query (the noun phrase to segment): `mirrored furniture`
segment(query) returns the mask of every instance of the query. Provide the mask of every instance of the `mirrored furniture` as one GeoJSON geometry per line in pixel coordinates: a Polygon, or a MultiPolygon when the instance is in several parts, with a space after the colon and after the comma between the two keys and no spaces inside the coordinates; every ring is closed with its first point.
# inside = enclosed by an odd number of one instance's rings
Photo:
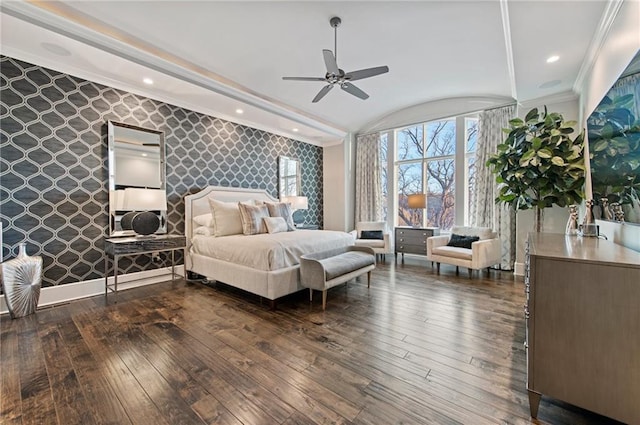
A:
{"type": "Polygon", "coordinates": [[[105,259],[105,297],[107,297],[108,291],[113,291],[117,301],[118,283],[118,262],[121,256],[127,256],[145,254],[152,254],[170,250],[171,256],[171,266],[172,282],[175,278],[175,250],[185,250],[186,244],[186,237],[179,235],[159,235],[151,239],[147,238],[140,239],[135,237],[115,238],[106,238],[104,243],[105,259]],[[109,285],[109,275],[111,272],[110,261],[113,269],[113,283],[109,285]]]}
{"type": "Polygon", "coordinates": [[[279,156],[278,161],[278,181],[279,199],[283,200],[283,197],[297,196],[301,194],[300,162],[299,160],[285,156],[279,156]]]}
{"type": "Polygon", "coordinates": [[[164,132],[139,127],[127,124],[109,121],[108,126],[109,210],[109,236],[132,236],[138,233],[132,228],[137,225],[140,232],[162,234],[167,233],[167,221],[164,132]],[[138,220],[133,219],[139,215],[138,220]]]}

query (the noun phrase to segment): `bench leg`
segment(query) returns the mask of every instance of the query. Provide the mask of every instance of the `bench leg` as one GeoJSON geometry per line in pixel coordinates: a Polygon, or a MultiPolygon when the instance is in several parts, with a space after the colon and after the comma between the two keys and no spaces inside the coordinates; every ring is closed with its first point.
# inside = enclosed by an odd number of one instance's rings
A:
{"type": "Polygon", "coordinates": [[[371,275],[371,271],[369,271],[368,274],[368,288],[370,288],[371,275]]]}
{"type": "Polygon", "coordinates": [[[311,288],[309,288],[309,298],[311,303],[313,296],[313,289],[311,288]]]}
{"type": "Polygon", "coordinates": [[[327,292],[326,288],[324,291],[323,289],[322,302],[322,307],[324,311],[326,307],[327,292]]]}

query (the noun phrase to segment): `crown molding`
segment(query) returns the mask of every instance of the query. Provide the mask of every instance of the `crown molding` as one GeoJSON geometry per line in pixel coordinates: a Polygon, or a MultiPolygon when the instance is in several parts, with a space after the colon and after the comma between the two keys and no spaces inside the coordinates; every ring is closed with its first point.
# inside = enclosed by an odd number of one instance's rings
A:
{"type": "Polygon", "coordinates": [[[587,77],[591,72],[612,26],[625,0],[609,0],[606,5],[605,10],[602,16],[597,29],[592,39],[581,67],[572,88],[575,93],[582,93],[584,87],[584,83],[587,77]]]}
{"type": "Polygon", "coordinates": [[[513,53],[512,41],[510,27],[510,21],[508,7],[508,0],[500,0],[501,17],[503,26],[503,35],[505,43],[505,49],[509,79],[509,84],[512,98],[517,100],[517,91],[513,53]]]}

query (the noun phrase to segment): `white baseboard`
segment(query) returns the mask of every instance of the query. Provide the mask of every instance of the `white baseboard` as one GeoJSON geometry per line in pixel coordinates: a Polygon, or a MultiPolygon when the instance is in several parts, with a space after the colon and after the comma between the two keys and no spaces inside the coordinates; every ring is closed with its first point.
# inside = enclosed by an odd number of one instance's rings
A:
{"type": "Polygon", "coordinates": [[[516,276],[523,277],[524,275],[524,263],[520,263],[516,262],[514,266],[514,275],[516,276]]]}
{"type": "MultiPolygon", "coordinates": [[[[78,299],[105,294],[105,283],[104,278],[90,280],[43,288],[41,290],[38,307],[41,307],[63,303],[78,299]]],[[[118,275],[118,291],[134,288],[166,281],[171,279],[171,266],[163,268],[133,273],[118,275]]],[[[8,313],[4,294],[0,296],[0,314],[8,313]]],[[[184,275],[184,265],[175,265],[175,271],[177,275],[184,275]]],[[[113,284],[113,277],[111,276],[108,281],[109,284],[113,284]]]]}

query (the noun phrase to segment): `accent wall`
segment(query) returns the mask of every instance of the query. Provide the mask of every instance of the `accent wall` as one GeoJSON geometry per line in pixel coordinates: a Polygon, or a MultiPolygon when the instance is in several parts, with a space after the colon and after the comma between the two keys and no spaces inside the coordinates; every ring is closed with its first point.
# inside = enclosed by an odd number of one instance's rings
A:
{"type": "MultiPolygon", "coordinates": [[[[301,160],[302,193],[309,198],[309,208],[305,213],[305,223],[323,225],[323,159],[322,148],[109,87],[0,55],[0,219],[3,225],[2,252],[5,260],[15,257],[19,242],[27,242],[27,254],[43,256],[43,287],[104,277],[103,239],[108,236],[108,202],[107,121],[112,120],[161,131],[165,134],[168,233],[184,234],[184,196],[195,193],[209,185],[263,189],[277,198],[277,159],[281,154],[301,160]]],[[[120,263],[120,273],[136,272],[168,265],[152,263],[149,256],[123,257],[120,263]]]]}

